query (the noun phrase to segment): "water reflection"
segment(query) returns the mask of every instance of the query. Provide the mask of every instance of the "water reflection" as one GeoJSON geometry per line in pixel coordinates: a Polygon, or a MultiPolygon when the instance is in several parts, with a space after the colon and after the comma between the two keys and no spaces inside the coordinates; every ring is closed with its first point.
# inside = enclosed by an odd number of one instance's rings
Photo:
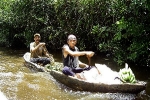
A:
{"type": "MultiPolygon", "coordinates": [[[[24,53],[29,50],[12,50],[4,48],[0,48],[0,90],[6,95],[9,100],[130,100],[139,99],[141,100],[150,99],[149,95],[150,91],[149,88],[145,89],[147,90],[138,94],[118,93],[95,93],[80,91],[76,91],[69,88],[58,82],[48,73],[39,72],[35,73],[31,72],[28,68],[25,67],[23,63],[24,61],[22,57],[24,53]]],[[[96,63],[100,62],[101,63],[105,63],[110,66],[115,70],[116,70],[120,69],[115,64],[111,62],[107,59],[107,62],[105,62],[105,59],[94,57],[96,58],[92,58],[93,64],[96,63]]],[[[53,55],[55,57],[57,61],[61,61],[61,55],[58,55],[58,53],[53,55]]],[[[140,71],[140,75],[135,69],[135,74],[136,72],[139,80],[141,75],[144,71],[140,71]]],[[[145,77],[140,79],[143,80],[150,78],[148,73],[146,73],[145,77]]],[[[83,57],[83,59],[81,56],[81,60],[86,61],[84,62],[88,63],[87,59],[83,57]]],[[[148,88],[149,86],[150,84],[148,84],[148,88]]]]}

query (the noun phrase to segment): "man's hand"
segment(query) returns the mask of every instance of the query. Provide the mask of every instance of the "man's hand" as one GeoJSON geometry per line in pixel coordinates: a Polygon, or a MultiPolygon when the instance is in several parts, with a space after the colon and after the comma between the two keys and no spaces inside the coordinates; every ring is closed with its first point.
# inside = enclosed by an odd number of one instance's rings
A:
{"type": "Polygon", "coordinates": [[[38,45],[42,46],[45,46],[45,43],[41,43],[38,45]]]}
{"type": "Polygon", "coordinates": [[[86,54],[87,57],[92,57],[94,54],[95,53],[91,51],[87,51],[86,54]]]}

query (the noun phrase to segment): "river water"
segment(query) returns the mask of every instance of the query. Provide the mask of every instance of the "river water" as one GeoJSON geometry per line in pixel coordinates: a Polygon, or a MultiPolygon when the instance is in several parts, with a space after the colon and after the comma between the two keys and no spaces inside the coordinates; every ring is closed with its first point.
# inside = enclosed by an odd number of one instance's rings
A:
{"type": "MultiPolygon", "coordinates": [[[[24,65],[24,61],[23,57],[24,53],[30,51],[28,50],[14,50],[0,47],[0,89],[8,99],[9,100],[150,100],[150,76],[149,71],[150,73],[150,68],[137,67],[134,65],[129,65],[133,71],[135,75],[137,80],[145,81],[148,82],[146,89],[138,94],[120,93],[95,93],[83,91],[76,91],[69,88],[60,83],[59,83],[48,73],[40,72],[36,72],[36,73],[31,71],[26,67],[24,65]]],[[[98,63],[102,63],[107,65],[112,69],[116,71],[119,71],[119,69],[124,67],[125,66],[120,66],[120,67],[111,60],[108,58],[103,56],[103,57],[97,55],[92,58],[92,64],[98,63]]],[[[61,61],[61,53],[53,53],[54,57],[56,61],[61,61]]],[[[88,63],[88,62],[85,57],[81,57],[81,62],[82,60],[88,63]]]]}

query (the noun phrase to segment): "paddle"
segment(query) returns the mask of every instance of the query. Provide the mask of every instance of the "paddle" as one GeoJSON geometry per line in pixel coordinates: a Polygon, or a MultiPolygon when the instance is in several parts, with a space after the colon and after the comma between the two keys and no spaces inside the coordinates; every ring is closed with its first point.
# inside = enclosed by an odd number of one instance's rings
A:
{"type": "Polygon", "coordinates": [[[52,54],[49,53],[46,47],[47,46],[43,46],[48,54],[50,59],[51,64],[53,64],[55,62],[52,54]]]}
{"type": "Polygon", "coordinates": [[[91,57],[87,56],[89,64],[90,67],[91,65],[91,57]]]}
{"type": "MultiPolygon", "coordinates": [[[[87,56],[89,64],[89,68],[91,65],[91,57],[87,56]]],[[[97,70],[100,75],[100,72],[96,66],[94,66],[97,70]]]]}

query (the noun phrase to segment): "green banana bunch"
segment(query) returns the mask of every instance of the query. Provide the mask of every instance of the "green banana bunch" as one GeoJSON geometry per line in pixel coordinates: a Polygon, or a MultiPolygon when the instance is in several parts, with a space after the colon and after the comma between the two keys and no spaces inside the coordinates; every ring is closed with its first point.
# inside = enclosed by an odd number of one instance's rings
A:
{"type": "Polygon", "coordinates": [[[127,68],[128,67],[121,69],[120,68],[119,75],[121,80],[125,83],[135,83],[136,81],[135,76],[132,71],[129,67],[127,68]]]}

